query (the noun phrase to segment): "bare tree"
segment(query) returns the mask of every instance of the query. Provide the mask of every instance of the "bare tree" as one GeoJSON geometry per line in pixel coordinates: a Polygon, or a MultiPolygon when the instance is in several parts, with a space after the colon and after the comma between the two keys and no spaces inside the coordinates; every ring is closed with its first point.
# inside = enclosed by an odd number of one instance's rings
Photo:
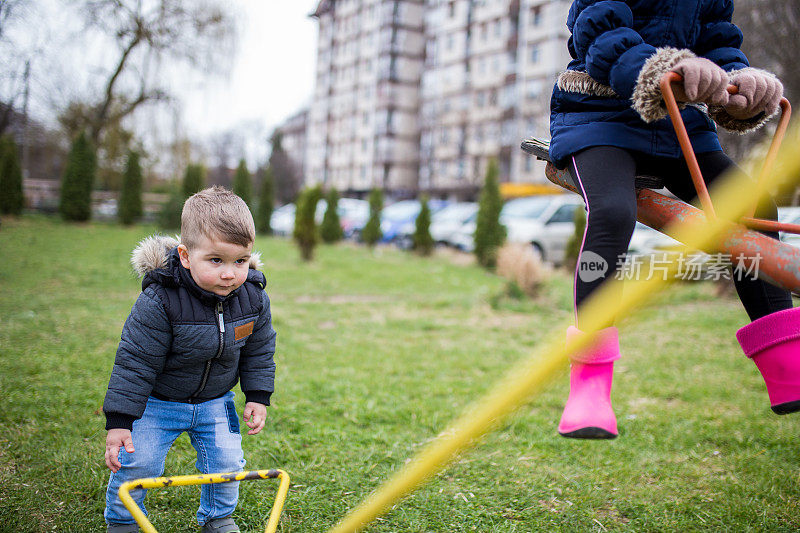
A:
{"type": "Polygon", "coordinates": [[[283,148],[282,143],[282,135],[280,130],[275,130],[270,139],[272,150],[269,160],[269,164],[275,181],[275,194],[280,204],[295,201],[300,191],[302,183],[302,177],[299,172],[297,167],[283,148]]]}
{"type": "Polygon", "coordinates": [[[229,62],[223,59],[232,52],[235,42],[235,30],[232,20],[225,9],[223,0],[73,0],[73,4],[85,15],[87,30],[97,30],[115,42],[118,51],[117,58],[105,75],[99,97],[85,106],[86,113],[83,119],[91,139],[96,145],[107,127],[118,123],[145,103],[169,99],[169,91],[161,82],[157,73],[150,72],[150,65],[170,60],[184,62],[192,67],[210,71],[210,65],[224,65],[229,62]]]}
{"type": "Polygon", "coordinates": [[[30,10],[30,0],[0,0],[0,135],[6,132],[12,125],[21,106],[27,86],[30,60],[30,51],[20,49],[9,35],[9,30],[16,25],[24,25],[30,10]]]}
{"type": "Polygon", "coordinates": [[[3,0],[0,4],[0,39],[5,38],[5,31],[10,21],[19,15],[20,10],[25,8],[30,2],[29,0],[3,0]]]}
{"type": "MultiPolygon", "coordinates": [[[[800,71],[797,67],[796,50],[800,28],[800,3],[796,0],[737,0],[733,20],[744,32],[744,41],[742,47],[752,66],[770,71],[777,75],[784,85],[786,97],[791,101],[796,101],[800,96],[800,71]]],[[[736,160],[744,160],[773,130],[770,126],[751,134],[743,136],[726,133],[721,133],[721,139],[728,153],[736,160]]]]}

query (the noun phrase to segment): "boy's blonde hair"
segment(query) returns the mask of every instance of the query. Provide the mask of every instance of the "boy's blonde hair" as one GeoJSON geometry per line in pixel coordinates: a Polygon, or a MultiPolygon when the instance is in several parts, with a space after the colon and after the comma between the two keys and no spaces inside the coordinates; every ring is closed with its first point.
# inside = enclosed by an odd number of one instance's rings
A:
{"type": "Polygon", "coordinates": [[[237,195],[221,186],[214,186],[196,193],[186,200],[183,207],[181,218],[181,242],[190,249],[197,245],[200,238],[204,236],[210,239],[218,239],[224,242],[245,246],[251,245],[255,238],[255,227],[253,218],[246,203],[237,195]]]}

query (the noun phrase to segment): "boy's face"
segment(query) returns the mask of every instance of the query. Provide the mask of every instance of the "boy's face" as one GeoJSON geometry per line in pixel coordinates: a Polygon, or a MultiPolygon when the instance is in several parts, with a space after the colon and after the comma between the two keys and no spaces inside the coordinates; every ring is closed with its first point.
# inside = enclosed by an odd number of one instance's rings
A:
{"type": "Polygon", "coordinates": [[[244,283],[247,277],[252,248],[252,243],[246,247],[202,236],[198,241],[198,245],[189,250],[182,244],[178,247],[181,263],[190,273],[195,282],[203,289],[221,296],[226,296],[244,283]]]}

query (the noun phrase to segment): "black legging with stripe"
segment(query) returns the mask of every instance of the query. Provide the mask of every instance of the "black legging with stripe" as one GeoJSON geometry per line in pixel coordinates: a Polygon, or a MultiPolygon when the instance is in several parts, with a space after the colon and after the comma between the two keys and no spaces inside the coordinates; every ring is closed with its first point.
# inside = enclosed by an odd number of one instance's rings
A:
{"type": "MultiPolygon", "coordinates": [[[[587,209],[587,223],[581,248],[581,258],[576,269],[574,298],[576,309],[604,280],[613,278],[618,268],[619,260],[626,253],[635,224],[637,207],[634,182],[636,174],[661,177],[665,187],[681,200],[688,202],[695,200],[696,194],[687,165],[682,158],[658,157],[609,146],[599,146],[584,150],[571,157],[569,169],[585,201],[587,209]],[[606,274],[598,278],[578,275],[578,269],[597,258],[596,254],[609,265],[606,274]]],[[[738,295],[751,320],[792,306],[791,293],[763,281],[746,276],[733,276],[738,295]]],[[[709,185],[734,164],[722,151],[696,154],[705,182],[709,185]]],[[[772,200],[767,200],[756,210],[756,216],[773,220],[777,219],[777,208],[772,200]]],[[[778,238],[776,233],[765,233],[774,238],[778,238]]],[[[580,317],[576,316],[576,323],[580,328],[580,317]]]]}

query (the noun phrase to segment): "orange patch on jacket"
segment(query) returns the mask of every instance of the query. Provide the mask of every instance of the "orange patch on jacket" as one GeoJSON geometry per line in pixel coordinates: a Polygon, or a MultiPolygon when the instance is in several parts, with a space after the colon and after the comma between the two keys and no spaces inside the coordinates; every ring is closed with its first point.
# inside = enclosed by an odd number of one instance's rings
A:
{"type": "Polygon", "coordinates": [[[239,326],[235,328],[235,342],[249,335],[253,332],[254,324],[254,320],[245,324],[239,326]]]}

